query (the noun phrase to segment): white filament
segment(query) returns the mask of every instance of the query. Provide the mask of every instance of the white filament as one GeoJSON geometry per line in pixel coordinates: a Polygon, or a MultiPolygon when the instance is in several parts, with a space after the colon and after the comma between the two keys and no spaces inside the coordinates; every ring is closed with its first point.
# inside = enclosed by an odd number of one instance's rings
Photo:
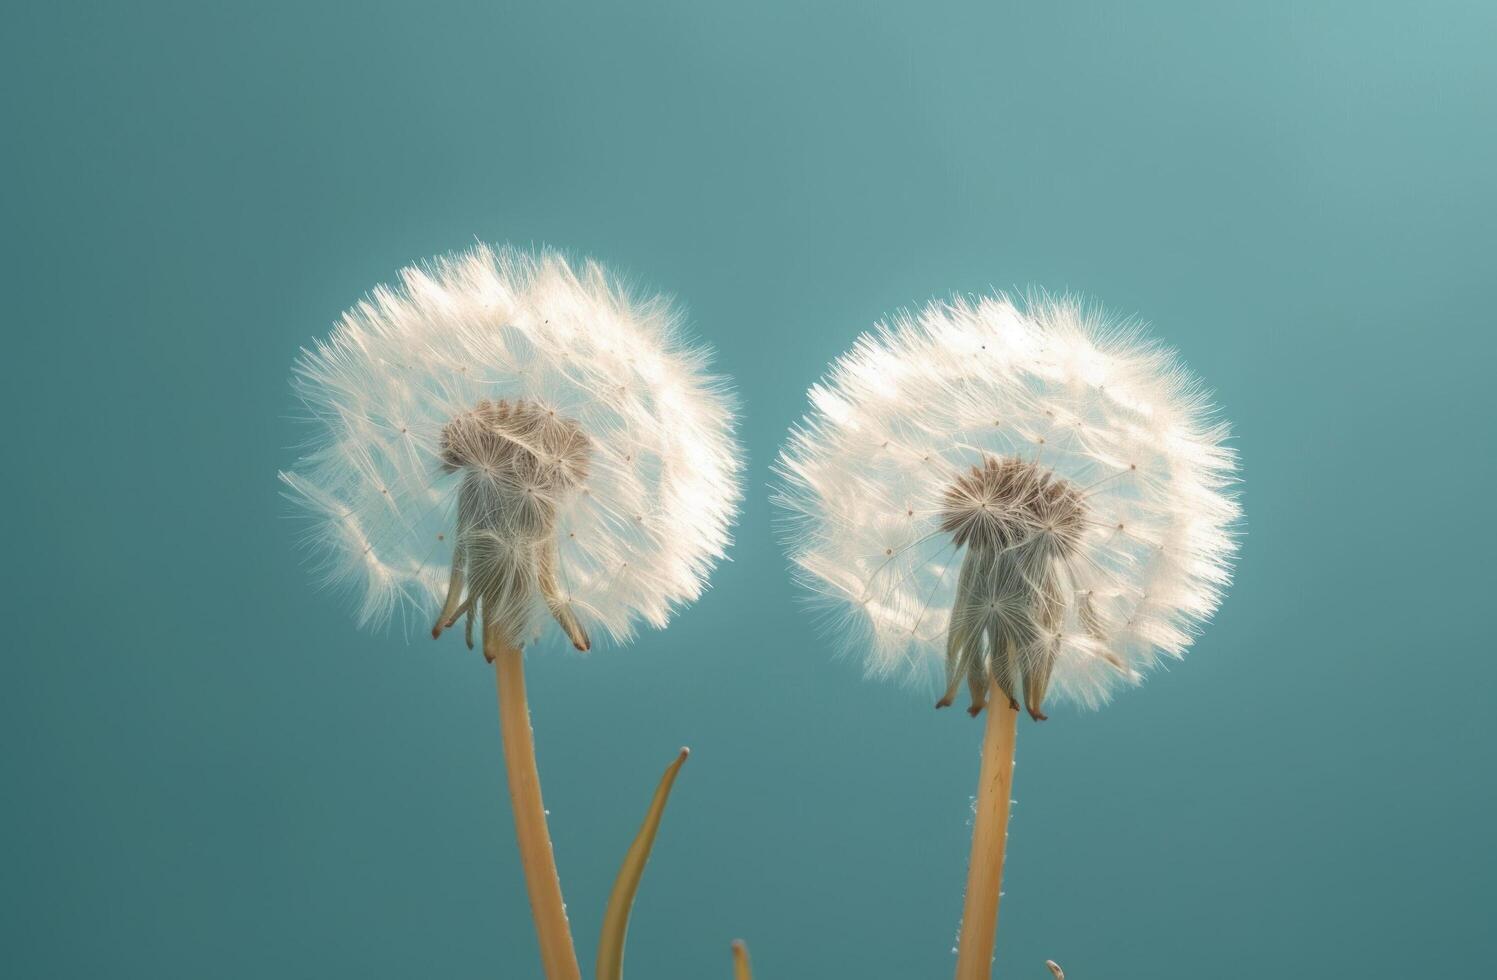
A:
{"type": "MultiPolygon", "coordinates": [[[[584,482],[547,502],[556,538],[556,577],[564,599],[584,626],[626,643],[639,620],[663,628],[674,609],[700,596],[712,567],[723,557],[740,498],[741,453],[734,436],[734,410],[722,380],[706,373],[708,353],[679,339],[680,313],[663,297],[636,299],[597,262],[572,265],[561,254],[481,246],[401,271],[398,286],[381,286],[344,315],[328,339],[301,353],[292,382],[317,429],[296,466],[281,475],[290,497],[310,520],[308,537],[323,579],[356,595],[360,624],[382,624],[402,609],[427,626],[447,590],[462,472],[445,472],[440,454],[443,427],[484,400],[525,401],[580,425],[590,446],[584,482]]],[[[530,640],[549,615],[525,616],[530,640]]]]}
{"type": "Polygon", "coordinates": [[[1171,352],[1144,340],[1137,324],[1117,322],[1073,300],[1039,296],[1023,304],[1000,295],[929,305],[864,334],[809,393],[812,410],[793,432],[775,467],[783,482],[775,497],[788,516],[785,539],[797,576],[817,596],[842,644],[864,657],[870,673],[933,675],[943,667],[963,556],[949,533],[939,530],[947,493],[959,477],[988,458],[1011,458],[1034,464],[1083,493],[1087,524],[1067,571],[1065,615],[1050,637],[1056,651],[1051,690],[1062,698],[1088,706],[1100,705],[1121,685],[1136,683],[1161,655],[1180,656],[1217,607],[1230,578],[1238,507],[1232,494],[1236,464],[1226,425],[1215,418],[1207,393],[1171,352]]]}

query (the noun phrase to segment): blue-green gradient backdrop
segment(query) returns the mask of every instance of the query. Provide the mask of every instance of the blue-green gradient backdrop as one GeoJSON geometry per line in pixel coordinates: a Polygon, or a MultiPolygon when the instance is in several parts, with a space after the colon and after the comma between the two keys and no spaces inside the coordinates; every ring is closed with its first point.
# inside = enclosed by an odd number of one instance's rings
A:
{"type": "Polygon", "coordinates": [[[1490,2],[995,3],[327,4],[256,2],[10,4],[0,36],[3,168],[4,653],[0,658],[0,974],[21,978],[534,978],[539,969],[506,806],[491,674],[458,644],[356,632],[347,608],[309,585],[274,477],[301,437],[287,376],[297,350],[403,263],[483,240],[554,244],[598,257],[683,301],[743,397],[750,491],[732,555],[702,602],[630,649],[534,657],[531,692],[552,829],[583,960],[590,965],[605,896],[659,772],[682,742],[692,747],[629,933],[629,976],[665,980],[729,975],[728,941],[748,938],[761,978],[936,978],[951,972],[981,726],[830,656],[785,574],[765,490],[773,455],[823,367],[881,314],[951,292],[1031,285],[1082,291],[1151,323],[1218,392],[1244,461],[1246,525],[1238,582],[1189,658],[1096,714],[1067,710],[1023,731],[997,976],[1038,980],[1053,957],[1076,979],[1478,976],[1497,958],[1494,919],[1493,417],[1497,10],[1490,2]]]}

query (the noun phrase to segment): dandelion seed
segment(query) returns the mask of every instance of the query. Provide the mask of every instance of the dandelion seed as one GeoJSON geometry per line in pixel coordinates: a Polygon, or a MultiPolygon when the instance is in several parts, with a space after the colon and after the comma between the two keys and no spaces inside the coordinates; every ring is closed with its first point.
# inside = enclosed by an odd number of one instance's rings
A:
{"type": "Polygon", "coordinates": [[[293,384],[317,429],[306,455],[282,477],[291,499],[309,520],[307,538],[323,580],[356,595],[360,623],[380,626],[403,608],[442,631],[489,605],[517,645],[538,639],[548,618],[576,648],[587,650],[598,631],[626,643],[640,623],[663,628],[673,610],[697,598],[726,547],[740,496],[741,454],[733,435],[734,412],[721,380],[705,373],[706,354],[679,342],[680,313],[663,298],[635,299],[596,262],[575,267],[558,253],[483,247],[403,270],[397,287],[381,287],[345,314],[330,337],[301,353],[293,384]],[[613,571],[627,559],[636,573],[621,579],[613,571]]]}
{"type": "Polygon", "coordinates": [[[862,336],[809,394],[815,409],[792,433],[776,464],[790,556],[799,579],[816,595],[844,648],[861,652],[871,673],[944,674],[943,705],[967,682],[975,715],[991,678],[1006,701],[1041,719],[1049,697],[1095,708],[1122,687],[1136,685],[1161,656],[1179,657],[1221,600],[1235,547],[1234,454],[1201,386],[1170,352],[1146,341],[1135,323],[1119,323],[1074,301],[1042,297],[1025,306],[999,296],[933,305],[862,336]],[[903,445],[922,467],[881,459],[870,447],[903,445]]]}

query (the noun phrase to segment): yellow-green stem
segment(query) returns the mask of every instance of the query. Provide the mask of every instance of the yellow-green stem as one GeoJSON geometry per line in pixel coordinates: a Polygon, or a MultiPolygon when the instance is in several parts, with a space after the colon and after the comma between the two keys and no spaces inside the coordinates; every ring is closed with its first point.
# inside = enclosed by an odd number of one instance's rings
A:
{"type": "Polygon", "coordinates": [[[987,980],[991,975],[1012,788],[1012,778],[1018,711],[1009,706],[1008,698],[994,686],[990,686],[971,849],[955,976],[957,980],[987,980]]]}
{"type": "Polygon", "coordinates": [[[526,695],[522,651],[509,640],[501,627],[486,616],[483,629],[484,654],[494,662],[505,763],[522,866],[540,949],[542,964],[547,980],[580,980],[580,970],[574,950],[549,833],[536,762],[532,728],[526,695]]]}

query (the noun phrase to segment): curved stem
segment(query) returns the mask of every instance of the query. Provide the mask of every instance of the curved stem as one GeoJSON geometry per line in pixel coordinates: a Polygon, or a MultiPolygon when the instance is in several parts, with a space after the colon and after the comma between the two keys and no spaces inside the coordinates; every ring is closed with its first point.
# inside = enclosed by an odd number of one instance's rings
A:
{"type": "Polygon", "coordinates": [[[640,830],[627,852],[606,907],[596,962],[596,980],[621,980],[624,950],[631,909],[677,774],[689,755],[689,748],[682,747],[676,759],[665,769],[640,830]]]}
{"type": "Polygon", "coordinates": [[[484,653],[495,665],[504,755],[518,844],[545,975],[550,980],[580,980],[580,971],[573,945],[548,830],[537,767],[523,671],[523,652],[513,645],[485,608],[483,632],[484,653]]]}
{"type": "Polygon", "coordinates": [[[1018,711],[1008,706],[1008,697],[990,687],[968,875],[955,976],[959,980],[986,980],[991,974],[1012,787],[1012,775],[1018,711]]]}

